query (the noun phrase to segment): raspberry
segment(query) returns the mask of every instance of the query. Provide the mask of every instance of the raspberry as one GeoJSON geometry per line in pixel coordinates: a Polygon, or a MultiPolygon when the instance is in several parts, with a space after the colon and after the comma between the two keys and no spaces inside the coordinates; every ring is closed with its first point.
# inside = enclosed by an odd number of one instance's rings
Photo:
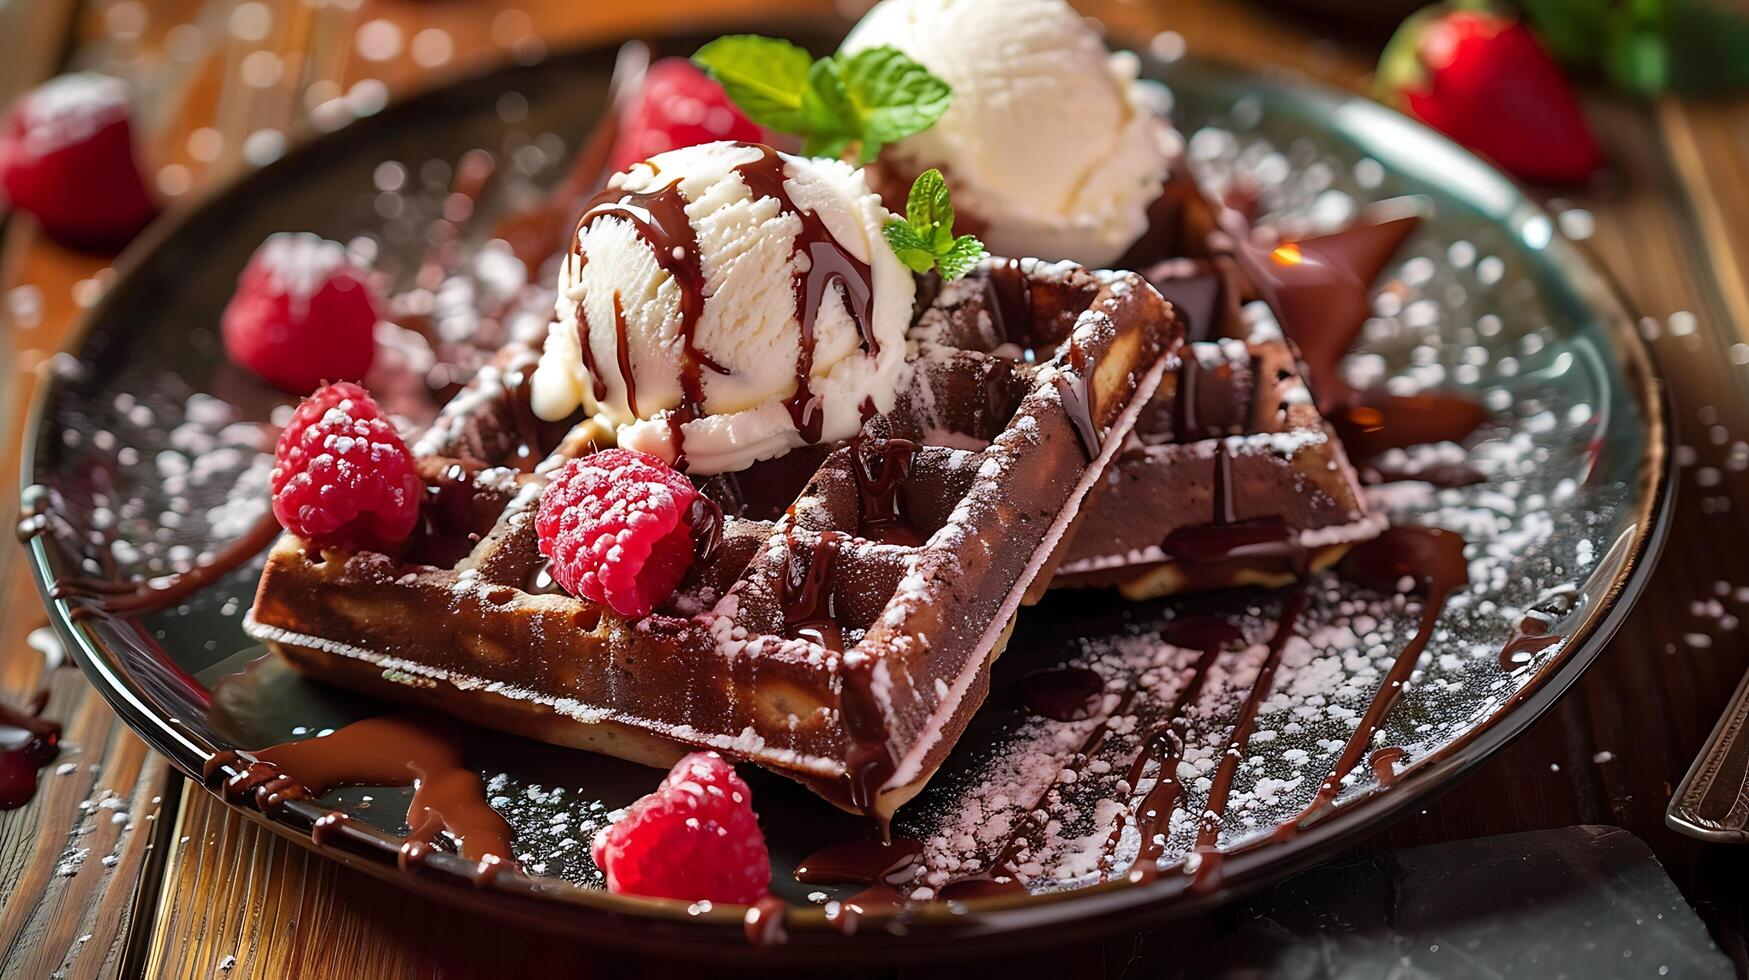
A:
{"type": "Polygon", "coordinates": [[[126,82],[90,72],[57,77],[20,99],[0,135],[0,183],[14,207],[33,214],[49,236],[71,247],[110,252],[127,243],[157,213],[134,156],[126,82]]]}
{"type": "Polygon", "coordinates": [[[771,869],[766,843],[751,805],[751,791],[729,763],[715,752],[697,752],[680,759],[654,792],[633,804],[618,821],[597,833],[592,846],[592,857],[605,874],[610,892],[681,900],[750,904],[769,892],[771,869]]]}
{"type": "Polygon", "coordinates": [[[689,480],[658,457],[617,447],[569,461],[542,493],[536,520],[540,551],[549,558],[552,577],[571,594],[602,603],[628,618],[642,618],[673,594],[693,561],[694,547],[686,515],[698,493],[689,480]]]}
{"type": "Polygon", "coordinates": [[[623,114],[612,160],[614,170],[622,170],[665,151],[719,141],[765,142],[766,134],[731,102],[720,85],[686,59],[672,58],[657,62],[647,71],[643,87],[631,98],[623,114]]]}
{"type": "Polygon", "coordinates": [[[423,484],[416,471],[413,458],[392,425],[363,388],[347,381],[324,386],[301,403],[278,440],[271,480],[274,515],[286,529],[315,543],[347,549],[385,549],[408,537],[418,520],[423,484]]]}
{"type": "Polygon", "coordinates": [[[281,233],[269,236],[255,252],[239,278],[238,287],[221,316],[222,334],[229,357],[283,390],[294,393],[309,391],[330,379],[361,379],[371,366],[375,351],[374,333],[379,302],[367,280],[351,266],[343,246],[309,233],[281,233]]]}

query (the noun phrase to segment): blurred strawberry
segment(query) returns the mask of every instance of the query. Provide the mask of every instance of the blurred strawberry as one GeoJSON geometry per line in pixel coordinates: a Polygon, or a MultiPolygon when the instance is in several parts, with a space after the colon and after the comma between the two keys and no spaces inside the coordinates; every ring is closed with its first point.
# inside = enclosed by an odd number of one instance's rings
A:
{"type": "Polygon", "coordinates": [[[1534,182],[1569,184],[1585,182],[1605,161],[1568,79],[1530,31],[1513,17],[1486,10],[1439,5],[1425,9],[1406,20],[1386,48],[1377,73],[1377,98],[1411,115],[1490,159],[1515,175],[1534,182]]]}
{"type": "Polygon", "coordinates": [[[50,237],[71,247],[107,252],[124,246],[157,212],[136,162],[130,123],[128,86],[121,79],[90,73],[60,75],[19,99],[0,134],[0,184],[13,207],[33,214],[50,237]]]}
{"type": "Polygon", "coordinates": [[[648,71],[642,88],[630,97],[623,112],[612,161],[613,169],[618,172],[661,152],[722,140],[765,142],[765,131],[746,117],[728,98],[721,86],[686,59],[672,58],[656,62],[648,71]]]}

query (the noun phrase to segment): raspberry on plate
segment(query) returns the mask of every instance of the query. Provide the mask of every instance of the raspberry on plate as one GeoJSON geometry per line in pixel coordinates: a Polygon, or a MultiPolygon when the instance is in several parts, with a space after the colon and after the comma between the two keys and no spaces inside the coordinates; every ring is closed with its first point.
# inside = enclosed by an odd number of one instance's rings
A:
{"type": "Polygon", "coordinates": [[[283,390],[294,393],[306,392],[329,380],[364,378],[375,355],[374,332],[380,304],[367,278],[352,265],[343,245],[308,233],[279,233],[268,237],[250,259],[220,320],[227,356],[283,390]]]}
{"type": "Polygon", "coordinates": [[[628,618],[644,617],[673,594],[694,559],[694,545],[686,514],[699,493],[688,479],[658,457],[616,447],[569,461],[543,491],[536,520],[540,551],[550,560],[550,575],[571,594],[602,603],[628,618]]]}
{"type": "Polygon", "coordinates": [[[410,536],[418,519],[423,486],[412,456],[390,422],[363,388],[348,381],[323,386],[300,404],[278,440],[271,480],[273,514],[286,529],[317,544],[351,550],[363,548],[386,549],[410,536]]]}
{"type": "Polygon", "coordinates": [[[665,151],[718,141],[764,142],[767,138],[762,128],[750,120],[731,102],[719,84],[686,59],[672,58],[656,62],[647,72],[643,87],[632,96],[624,110],[612,160],[613,170],[620,171],[665,151]]]}
{"type": "Polygon", "coordinates": [[[689,753],[676,764],[654,792],[633,804],[618,821],[596,834],[591,854],[606,876],[608,889],[614,893],[683,900],[751,904],[769,892],[770,864],[766,843],[751,805],[751,792],[730,764],[715,752],[689,753]]]}
{"type": "Polygon", "coordinates": [[[71,247],[101,251],[118,250],[155,216],[157,210],[140,174],[133,146],[126,82],[96,73],[75,73],[54,78],[18,100],[0,136],[0,184],[14,207],[33,214],[50,237],[71,247]]]}

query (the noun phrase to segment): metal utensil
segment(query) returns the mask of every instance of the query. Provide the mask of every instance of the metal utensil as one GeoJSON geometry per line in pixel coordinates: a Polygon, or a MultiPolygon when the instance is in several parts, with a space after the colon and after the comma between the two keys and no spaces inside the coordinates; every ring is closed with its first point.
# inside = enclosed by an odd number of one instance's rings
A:
{"type": "Polygon", "coordinates": [[[1749,674],[1745,674],[1699,755],[1673,795],[1666,814],[1667,825],[1678,832],[1704,840],[1728,843],[1749,842],[1749,736],[1744,731],[1749,725],[1749,674]]]}

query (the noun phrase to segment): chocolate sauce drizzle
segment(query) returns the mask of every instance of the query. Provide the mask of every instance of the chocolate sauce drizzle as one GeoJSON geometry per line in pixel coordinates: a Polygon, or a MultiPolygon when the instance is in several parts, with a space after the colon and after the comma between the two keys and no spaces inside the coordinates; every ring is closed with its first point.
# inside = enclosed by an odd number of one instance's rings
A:
{"type": "Polygon", "coordinates": [[[844,650],[844,638],[838,622],[834,589],[835,567],[839,545],[845,537],[842,532],[826,531],[820,533],[811,547],[803,548],[790,530],[786,532],[787,555],[783,571],[779,600],[786,625],[796,635],[834,651],[844,650]]]}
{"type": "Polygon", "coordinates": [[[1523,667],[1540,652],[1562,641],[1565,637],[1552,631],[1556,619],[1550,614],[1531,609],[1521,620],[1499,654],[1499,663],[1502,670],[1512,671],[1523,667]]]}
{"type": "Polygon", "coordinates": [[[701,566],[707,565],[720,549],[722,541],[724,516],[721,508],[717,502],[701,492],[689,506],[686,518],[694,543],[694,562],[701,566]]]}
{"type": "Polygon", "coordinates": [[[1387,746],[1376,750],[1369,756],[1368,764],[1380,786],[1389,786],[1394,784],[1398,778],[1394,765],[1406,756],[1406,751],[1403,747],[1387,746]]]}
{"type": "Polygon", "coordinates": [[[119,616],[143,616],[174,607],[205,587],[241,567],[275,541],[282,529],[270,510],[243,536],[222,549],[208,562],[181,572],[145,580],[75,576],[61,576],[50,587],[50,597],[57,599],[89,599],[100,609],[119,616]]]}
{"type": "MultiPolygon", "coordinates": [[[[290,801],[313,799],[341,786],[411,786],[415,789],[406,817],[410,830],[397,858],[402,871],[416,870],[426,862],[441,832],[455,836],[460,855],[477,863],[478,878],[493,878],[512,862],[510,825],[487,804],[480,777],[464,764],[461,732],[448,721],[404,714],[365,719],[314,739],[283,743],[252,752],[222,751],[209,758],[202,773],[208,783],[218,780],[228,801],[251,803],[265,814],[276,815],[290,801]]],[[[312,840],[321,845],[349,823],[343,814],[326,814],[312,825],[312,840]]]]}
{"type": "MultiPolygon", "coordinates": [[[[796,314],[801,330],[794,392],[784,402],[797,429],[808,443],[819,442],[825,417],[811,386],[818,315],[829,293],[840,295],[860,334],[863,348],[871,357],[879,354],[879,342],[872,328],[872,268],[840,246],[815,212],[799,208],[785,189],[785,161],[775,150],[759,145],[760,157],[734,169],[756,197],[772,197],[801,221],[792,256],[796,314]]],[[[569,253],[579,279],[587,261],[581,238],[591,223],[607,216],[627,221],[650,246],[656,261],[672,278],[679,294],[682,400],[668,419],[677,466],[684,465],[683,426],[705,414],[703,372],[732,373],[698,349],[694,340],[706,294],[697,238],[685,211],[687,202],[676,181],[654,191],[632,192],[610,188],[588,202],[573,234],[569,253]]],[[[632,414],[639,417],[623,301],[616,291],[613,298],[616,321],[616,357],[632,414]]],[[[587,312],[579,314],[578,339],[598,402],[607,392],[590,348],[587,312]]]]}
{"type": "Polygon", "coordinates": [[[41,717],[50,693],[46,689],[39,692],[23,711],[0,703],[0,811],[21,808],[34,797],[38,783],[38,771],[56,758],[62,729],[59,723],[41,717]]]}
{"type": "MultiPolygon", "coordinates": [[[[1185,749],[1191,720],[1186,710],[1198,702],[1208,674],[1224,648],[1243,641],[1243,634],[1231,624],[1211,617],[1196,617],[1174,622],[1166,633],[1166,641],[1175,646],[1201,650],[1191,675],[1180,690],[1166,714],[1168,722],[1145,737],[1142,751],[1133,761],[1126,777],[1130,787],[1138,786],[1152,764],[1156,782],[1133,809],[1132,815],[1140,838],[1139,848],[1130,873],[1132,880],[1144,880],[1158,873],[1158,861],[1164,851],[1162,836],[1177,805],[1185,793],[1177,774],[1185,749]]],[[[1109,838],[1105,849],[1107,862],[1121,839],[1124,823],[1120,821],[1109,838]]]]}
{"type": "Polygon", "coordinates": [[[1287,640],[1294,634],[1296,621],[1306,605],[1306,592],[1301,588],[1294,591],[1286,600],[1275,632],[1268,644],[1266,657],[1243,703],[1213,779],[1208,799],[1201,817],[1192,859],[1195,863],[1191,887],[1193,891],[1206,892],[1219,886],[1224,857],[1218,843],[1232,786],[1239,764],[1246,754],[1261,704],[1273,689],[1274,679],[1287,640]]]}
{"type": "Polygon", "coordinates": [[[1279,517],[1238,519],[1231,459],[1226,439],[1216,441],[1210,484],[1211,516],[1209,523],[1179,527],[1170,532],[1160,545],[1165,554],[1176,560],[1201,564],[1240,558],[1286,556],[1292,561],[1297,576],[1303,576],[1308,557],[1305,549],[1298,546],[1290,527],[1279,517]]]}
{"type": "Polygon", "coordinates": [[[919,448],[916,443],[906,439],[890,438],[882,440],[871,448],[860,433],[849,443],[852,469],[861,505],[861,534],[871,540],[895,545],[916,546],[923,544],[923,536],[910,518],[902,491],[919,448]]]}
{"type": "MultiPolygon", "coordinates": [[[[875,805],[879,792],[897,768],[891,749],[885,712],[873,690],[873,661],[865,656],[843,658],[841,666],[840,712],[845,741],[845,798],[853,809],[878,817],[883,838],[890,832],[887,817],[876,812],[875,805]]],[[[838,531],[821,531],[811,546],[804,547],[791,529],[785,532],[787,554],[779,586],[778,602],[786,625],[792,634],[833,651],[844,651],[845,645],[835,598],[835,569],[839,549],[848,536],[838,531]]]]}
{"type": "Polygon", "coordinates": [[[1290,837],[1333,809],[1344,778],[1360,763],[1389,712],[1396,703],[1428,642],[1450,595],[1468,584],[1468,563],[1464,555],[1465,540],[1454,532],[1433,528],[1398,526],[1387,529],[1379,537],[1352,547],[1342,564],[1344,574],[1363,586],[1386,592],[1396,592],[1400,580],[1407,578],[1413,582],[1413,591],[1422,597],[1422,611],[1416,634],[1402,649],[1379,686],[1359,724],[1305,811],[1278,827],[1276,837],[1290,837]]]}
{"type": "Polygon", "coordinates": [[[514,366],[504,378],[504,386],[514,440],[511,448],[509,465],[523,473],[533,472],[544,456],[543,441],[543,423],[532,409],[532,376],[538,362],[514,366]]]}

